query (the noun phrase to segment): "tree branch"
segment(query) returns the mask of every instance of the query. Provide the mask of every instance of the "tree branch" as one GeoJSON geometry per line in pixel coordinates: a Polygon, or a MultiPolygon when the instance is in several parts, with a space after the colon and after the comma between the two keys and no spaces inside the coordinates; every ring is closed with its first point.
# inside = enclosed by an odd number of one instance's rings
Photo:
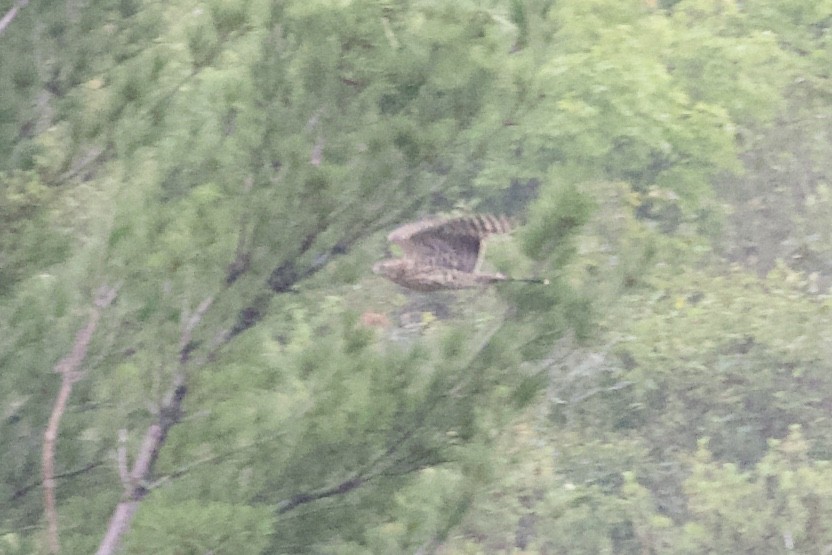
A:
{"type": "MultiPolygon", "coordinates": [[[[423,453],[406,452],[402,454],[408,442],[416,435],[416,431],[421,428],[428,413],[437,407],[441,396],[432,396],[416,412],[416,419],[409,428],[404,430],[391,442],[387,448],[362,469],[349,478],[332,487],[297,494],[286,500],[277,503],[277,514],[283,514],[304,504],[347,493],[379,477],[390,477],[403,476],[444,462],[442,458],[435,456],[435,451],[426,451],[428,457],[423,453]]],[[[489,331],[475,347],[469,355],[464,367],[470,369],[489,344],[494,336],[501,329],[502,321],[489,331]]],[[[460,380],[451,389],[463,388],[470,379],[470,372],[462,372],[460,380]]]]}
{"type": "Polygon", "coordinates": [[[299,494],[279,504],[277,510],[278,514],[282,514],[291,510],[300,505],[326,498],[347,493],[361,486],[366,480],[360,476],[355,476],[333,487],[320,490],[313,492],[299,494]]]}
{"type": "MultiPolygon", "coordinates": [[[[206,298],[191,315],[183,314],[183,326],[180,338],[179,368],[175,374],[171,388],[166,398],[159,408],[158,420],[148,427],[132,468],[128,474],[122,500],[117,506],[111,518],[105,535],[97,551],[97,555],[107,555],[115,553],[119,547],[123,535],[127,531],[141,500],[145,497],[149,490],[148,485],[153,468],[170,429],[180,420],[182,402],[187,392],[185,365],[188,363],[193,331],[199,323],[212,303],[213,298],[206,298]]],[[[124,475],[121,482],[125,482],[124,475]]]]}
{"type": "Polygon", "coordinates": [[[122,428],[119,431],[117,454],[117,463],[119,474],[122,484],[125,489],[129,487],[130,482],[127,458],[127,443],[128,435],[126,429],[122,428]]]}
{"type": "MultiPolygon", "coordinates": [[[[111,555],[118,549],[123,535],[128,529],[140,502],[149,491],[147,485],[160,450],[171,427],[179,421],[182,401],[187,392],[185,366],[190,360],[190,354],[193,349],[192,333],[211,304],[211,299],[205,299],[191,316],[183,317],[184,324],[179,344],[180,348],[179,359],[180,369],[175,376],[173,386],[167,400],[160,408],[158,422],[152,424],[148,429],[129,477],[129,485],[111,517],[106,533],[97,551],[97,555],[111,555]]],[[[274,270],[268,282],[273,294],[288,291],[299,281],[316,273],[330,261],[332,256],[345,253],[349,245],[358,238],[357,234],[352,241],[332,247],[325,255],[317,257],[299,272],[292,261],[285,262],[274,270]]],[[[209,348],[207,360],[211,359],[220,349],[237,335],[260,321],[271,296],[261,294],[253,304],[241,311],[236,324],[232,329],[220,335],[209,348]]],[[[332,493],[318,492],[318,499],[351,490],[359,486],[363,480],[359,477],[350,479],[336,487],[332,493]]],[[[317,232],[307,236],[300,246],[299,256],[306,254],[318,236],[317,232]]],[[[296,498],[297,505],[314,499],[296,498]]]]}
{"type": "Polygon", "coordinates": [[[78,369],[86,356],[88,348],[101,316],[101,310],[109,305],[116,297],[116,289],[105,286],[98,291],[86,326],[78,332],[71,352],[57,363],[53,371],[61,375],[61,385],[44,436],[44,443],[42,455],[42,463],[45,518],[47,522],[47,542],[50,553],[58,553],[60,549],[57,508],[56,507],[54,462],[56,441],[60,422],[66,407],[74,383],[84,376],[78,369]]]}
{"type": "MultiPolygon", "coordinates": [[[[176,374],[169,398],[160,408],[159,421],[149,427],[130,475],[130,484],[112,515],[105,535],[97,551],[97,555],[112,555],[119,548],[122,536],[127,531],[141,500],[148,492],[148,485],[153,467],[170,428],[178,422],[181,411],[181,403],[187,392],[184,365],[197,362],[191,360],[190,354],[196,347],[191,340],[191,333],[210,305],[210,301],[205,301],[196,311],[194,317],[188,319],[182,333],[179,357],[180,371],[176,374]]],[[[251,304],[239,312],[237,321],[232,327],[219,333],[209,345],[205,356],[199,360],[200,364],[213,359],[219,351],[235,337],[261,320],[272,296],[292,290],[297,283],[321,270],[335,257],[346,253],[355,242],[388,222],[379,220],[372,224],[357,227],[342,241],[328,248],[310,260],[310,250],[321,233],[327,229],[328,224],[322,224],[319,229],[311,233],[302,241],[294,258],[285,261],[274,269],[267,281],[269,291],[259,293],[251,304]],[[304,256],[307,261],[300,266],[296,261],[304,256]]],[[[359,474],[332,488],[298,495],[284,502],[279,512],[285,512],[301,504],[351,491],[375,476],[382,475],[383,471],[378,471],[368,478],[359,474]]]]}
{"type": "Polygon", "coordinates": [[[15,18],[19,10],[26,6],[30,0],[18,0],[14,6],[6,13],[0,21],[0,36],[4,32],[7,27],[15,18]]]}
{"type": "MultiPolygon", "coordinates": [[[[87,464],[84,466],[75,470],[69,471],[59,474],[55,474],[52,479],[56,480],[76,476],[94,469],[100,466],[104,463],[104,460],[99,460],[87,464]]],[[[38,480],[23,487],[15,491],[8,499],[10,502],[14,502],[20,499],[34,489],[42,486],[43,482],[42,480],[38,480]]]]}

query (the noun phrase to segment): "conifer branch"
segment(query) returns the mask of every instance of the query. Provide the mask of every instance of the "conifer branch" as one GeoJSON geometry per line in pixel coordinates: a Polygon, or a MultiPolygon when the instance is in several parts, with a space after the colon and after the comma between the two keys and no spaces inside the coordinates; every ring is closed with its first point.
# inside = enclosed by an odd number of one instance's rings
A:
{"type": "MultiPolygon", "coordinates": [[[[372,460],[361,470],[334,486],[297,494],[277,504],[277,514],[285,514],[301,505],[350,492],[380,477],[400,477],[445,462],[435,449],[426,449],[419,453],[406,447],[422,426],[429,413],[435,409],[444,396],[432,396],[417,410],[415,421],[392,441],[385,450],[372,460]]],[[[478,358],[485,350],[494,336],[501,329],[502,321],[485,334],[469,355],[463,367],[470,370],[478,358]]],[[[462,388],[470,381],[471,371],[464,372],[452,389],[462,388]]]]}
{"type": "Polygon", "coordinates": [[[187,474],[198,467],[208,464],[220,462],[233,456],[238,455],[245,450],[254,448],[266,443],[272,442],[285,433],[279,432],[241,446],[235,446],[222,452],[195,460],[176,469],[151,483],[146,484],[147,490],[153,490],[187,474]]]}
{"type": "Polygon", "coordinates": [[[295,255],[274,268],[267,281],[269,294],[258,294],[253,302],[239,312],[236,323],[229,329],[218,335],[213,345],[209,358],[236,336],[258,323],[264,316],[272,295],[296,291],[294,287],[300,282],[312,276],[321,270],[334,259],[347,253],[352,246],[360,240],[383,228],[414,209],[414,204],[405,206],[401,211],[391,213],[392,217],[378,219],[372,222],[361,222],[354,227],[347,236],[337,243],[328,247],[321,253],[309,260],[309,253],[316,241],[329,227],[329,223],[323,222],[319,228],[308,234],[300,244],[295,255]],[[307,258],[305,265],[299,267],[298,261],[307,258]]]}
{"type": "MultiPolygon", "coordinates": [[[[53,475],[53,479],[55,480],[77,476],[101,466],[104,462],[104,460],[98,460],[89,463],[80,468],[62,473],[53,475]]],[[[14,502],[20,499],[29,493],[30,491],[43,485],[43,480],[38,480],[17,490],[9,496],[8,501],[14,502]]]]}
{"type": "Polygon", "coordinates": [[[356,475],[342,482],[335,486],[311,492],[298,494],[286,501],[279,503],[277,511],[278,514],[283,514],[301,505],[322,499],[339,495],[345,494],[359,487],[368,480],[359,475],[356,475]]]}
{"type": "Polygon", "coordinates": [[[413,457],[411,453],[395,456],[415,433],[415,428],[406,430],[381,453],[361,470],[355,473],[349,478],[334,486],[297,494],[277,504],[277,514],[283,514],[292,510],[301,505],[327,498],[348,493],[382,476],[402,476],[428,467],[435,463],[413,457]],[[394,472],[393,469],[406,462],[408,463],[408,467],[394,472]]]}

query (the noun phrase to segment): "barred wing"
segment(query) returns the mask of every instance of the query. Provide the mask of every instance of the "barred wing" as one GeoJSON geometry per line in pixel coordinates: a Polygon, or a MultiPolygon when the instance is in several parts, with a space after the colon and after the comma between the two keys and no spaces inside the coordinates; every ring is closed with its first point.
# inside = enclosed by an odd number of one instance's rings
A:
{"type": "Polygon", "coordinates": [[[427,266],[445,268],[462,272],[475,272],[482,254],[482,241],[491,235],[511,232],[512,225],[506,217],[482,214],[445,219],[432,219],[403,225],[389,234],[388,240],[400,246],[404,251],[405,257],[427,266]]]}

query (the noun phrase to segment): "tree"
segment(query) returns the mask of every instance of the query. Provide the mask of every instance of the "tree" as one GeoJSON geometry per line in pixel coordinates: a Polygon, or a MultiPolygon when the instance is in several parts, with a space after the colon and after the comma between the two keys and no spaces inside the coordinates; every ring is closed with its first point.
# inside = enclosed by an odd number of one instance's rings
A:
{"type": "Polygon", "coordinates": [[[2,32],[0,147],[0,435],[5,454],[0,470],[0,551],[48,552],[47,521],[66,552],[385,552],[530,549],[595,553],[696,552],[700,550],[823,549],[829,509],[806,492],[823,491],[829,450],[825,298],[823,242],[828,201],[823,182],[827,61],[825,11],[791,2],[518,0],[482,2],[226,2],[158,4],[131,1],[28,4],[2,32]],[[497,284],[493,290],[421,299],[369,274],[385,248],[384,235],[399,224],[437,213],[457,215],[475,211],[505,214],[522,222],[511,238],[488,247],[494,272],[550,279],[549,287],[497,284]],[[765,281],[721,260],[719,239],[740,236],[723,202],[745,220],[761,197],[783,217],[755,228],[785,230],[785,244],[773,232],[765,281]],[[119,291],[88,339],[81,378],[70,389],[49,371],[73,350],[96,290],[104,284],[119,291]],[[46,490],[54,493],[56,509],[44,515],[38,461],[47,454],[46,490]],[[54,406],[63,417],[40,444],[54,406]],[[750,514],[763,497],[774,499],[773,510],[750,514]],[[724,522],[746,529],[722,534],[724,522]],[[725,520],[724,506],[743,518],[725,520]]]}
{"type": "MultiPolygon", "coordinates": [[[[504,90],[494,85],[512,33],[499,29],[488,12],[469,6],[384,8],[372,3],[322,7],[300,3],[279,6],[212,4],[192,14],[186,6],[170,5],[171,28],[153,27],[170,40],[137,37],[138,49],[67,92],[76,107],[46,151],[49,155],[62,144],[97,143],[90,181],[76,181],[45,208],[73,241],[63,263],[41,275],[23,274],[4,301],[8,331],[3,362],[27,369],[5,373],[4,396],[15,411],[3,434],[10,438],[42,426],[54,389],[35,386],[41,371],[66,352],[85,294],[101,280],[119,285],[119,301],[104,317],[59,433],[54,465],[64,550],[109,553],[125,540],[127,552],[202,550],[299,551],[332,542],[392,542],[405,548],[437,542],[459,516],[484,470],[491,428],[540,381],[532,371],[515,375],[516,365],[542,351],[508,347],[519,337],[530,343],[546,319],[567,326],[568,285],[556,284],[535,301],[525,292],[509,302],[536,308],[523,318],[506,316],[504,309],[466,329],[449,328],[410,347],[380,349],[371,330],[362,328],[340,284],[354,280],[356,264],[369,269],[369,252],[354,249],[383,230],[422,211],[448,209],[461,197],[465,170],[453,145],[467,140],[482,112],[496,109],[504,90]],[[408,498],[434,499],[454,508],[428,526],[374,540],[365,534],[369,515],[386,515],[398,491],[402,522],[415,522],[408,498]],[[425,492],[429,468],[455,486],[425,492]],[[103,543],[104,524],[118,502],[103,543]],[[61,332],[66,339],[41,345],[61,332]]],[[[39,442],[16,442],[4,480],[18,509],[4,513],[6,529],[23,530],[39,520],[29,469],[40,454],[39,442]]],[[[582,201],[577,196],[569,219],[551,218],[541,209],[531,220],[538,236],[554,224],[563,240],[581,223],[582,201]]],[[[38,175],[58,176],[72,158],[48,159],[38,175]]],[[[132,17],[159,22],[142,6],[132,17]]],[[[534,259],[547,259],[539,237],[534,259]]],[[[31,548],[38,536],[23,536],[31,548]]]]}

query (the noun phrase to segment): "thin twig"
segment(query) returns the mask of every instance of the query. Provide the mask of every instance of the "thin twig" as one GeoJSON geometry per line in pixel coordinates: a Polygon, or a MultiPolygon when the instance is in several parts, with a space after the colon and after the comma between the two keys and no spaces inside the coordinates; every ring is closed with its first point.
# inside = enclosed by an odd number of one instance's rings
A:
{"type": "MultiPolygon", "coordinates": [[[[80,468],[62,473],[53,475],[54,480],[73,477],[84,473],[94,469],[104,464],[105,460],[99,460],[87,464],[80,468]]],[[[43,480],[38,480],[17,490],[8,498],[11,503],[17,501],[34,489],[41,487],[43,484],[43,480]]]]}

